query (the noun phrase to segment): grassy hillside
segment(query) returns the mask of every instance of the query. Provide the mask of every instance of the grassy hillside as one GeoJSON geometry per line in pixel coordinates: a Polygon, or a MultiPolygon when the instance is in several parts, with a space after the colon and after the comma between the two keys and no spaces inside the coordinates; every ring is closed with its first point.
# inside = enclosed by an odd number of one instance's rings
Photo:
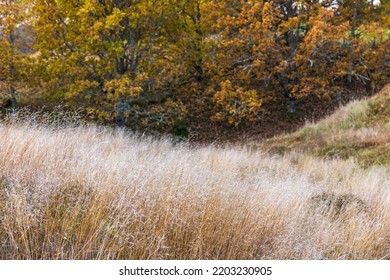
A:
{"type": "MultiPolygon", "coordinates": [[[[212,146],[193,148],[183,145],[173,145],[168,141],[134,137],[123,132],[91,127],[51,127],[20,122],[0,123],[0,259],[390,259],[390,173],[388,168],[378,167],[363,169],[352,162],[337,159],[325,161],[294,153],[282,156],[271,156],[241,148],[217,148],[212,146]]],[[[329,125],[322,125],[330,130],[336,122],[328,120],[329,125]]],[[[376,132],[381,133],[379,121],[375,121],[376,132]]],[[[371,110],[363,108],[367,116],[371,110]]],[[[345,128],[346,132],[355,128],[345,128]]]]}
{"type": "Polygon", "coordinates": [[[342,159],[353,158],[360,164],[365,167],[376,165],[390,165],[390,83],[379,93],[370,99],[358,101],[354,101],[338,110],[335,114],[315,124],[308,124],[303,128],[293,133],[276,137],[262,143],[261,146],[272,153],[283,153],[291,150],[325,158],[340,158],[342,159]]]}

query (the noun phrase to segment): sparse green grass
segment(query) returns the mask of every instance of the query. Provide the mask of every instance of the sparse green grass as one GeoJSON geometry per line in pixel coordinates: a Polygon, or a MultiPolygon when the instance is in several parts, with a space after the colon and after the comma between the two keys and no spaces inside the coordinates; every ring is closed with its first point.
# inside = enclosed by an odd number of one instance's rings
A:
{"type": "Polygon", "coordinates": [[[294,133],[276,137],[265,142],[259,145],[270,152],[282,154],[292,150],[309,154],[315,156],[325,158],[339,158],[344,159],[353,158],[364,167],[368,167],[374,165],[390,165],[390,84],[376,96],[367,100],[355,101],[340,109],[333,115],[323,120],[316,124],[308,124],[303,128],[294,133]]]}

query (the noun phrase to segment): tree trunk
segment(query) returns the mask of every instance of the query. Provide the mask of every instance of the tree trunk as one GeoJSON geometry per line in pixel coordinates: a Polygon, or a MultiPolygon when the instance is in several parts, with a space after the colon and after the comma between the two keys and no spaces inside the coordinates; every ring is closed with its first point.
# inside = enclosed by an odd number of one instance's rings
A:
{"type": "MultiPolygon", "coordinates": [[[[10,83],[8,93],[10,97],[11,105],[13,110],[17,110],[16,91],[14,84],[15,76],[16,72],[13,60],[13,58],[11,55],[11,60],[9,64],[9,69],[10,83]]],[[[15,43],[14,30],[11,30],[9,36],[9,42],[12,48],[15,48],[15,43]]],[[[12,4],[15,1],[11,1],[12,4]]]]}
{"type": "Polygon", "coordinates": [[[196,26],[196,31],[195,29],[196,34],[198,37],[195,41],[195,50],[197,58],[195,61],[193,61],[194,66],[195,70],[195,78],[196,82],[201,83],[203,82],[204,77],[203,64],[202,51],[201,46],[204,34],[201,28],[202,15],[201,12],[200,3],[198,0],[196,8],[196,16],[194,22],[196,26]]]}
{"type": "MultiPolygon", "coordinates": [[[[357,27],[357,5],[358,5],[355,1],[353,8],[353,14],[351,22],[351,35],[353,40],[357,38],[358,36],[357,31],[356,33],[357,27]]],[[[352,60],[351,62],[350,60],[348,67],[347,81],[350,86],[352,83],[353,64],[352,60]]],[[[352,43],[350,50],[351,57],[353,54],[354,49],[352,43]]]]}

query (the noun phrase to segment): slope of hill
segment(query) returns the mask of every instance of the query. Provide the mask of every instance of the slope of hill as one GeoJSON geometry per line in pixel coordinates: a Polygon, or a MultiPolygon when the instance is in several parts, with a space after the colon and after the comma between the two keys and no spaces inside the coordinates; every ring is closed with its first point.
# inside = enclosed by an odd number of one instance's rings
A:
{"type": "Polygon", "coordinates": [[[192,148],[182,144],[173,145],[168,141],[134,137],[124,132],[92,127],[50,127],[28,123],[0,123],[0,259],[389,259],[390,245],[390,175],[388,168],[374,167],[365,170],[351,161],[337,160],[325,161],[294,153],[283,156],[271,156],[241,148],[217,148],[212,146],[192,148]]]}
{"type": "Polygon", "coordinates": [[[293,150],[325,158],[340,158],[342,159],[353,158],[363,166],[367,167],[374,165],[390,165],[390,83],[381,92],[369,99],[358,101],[353,101],[346,106],[342,107],[334,114],[315,124],[308,124],[303,128],[293,133],[275,137],[262,143],[261,146],[268,151],[274,153],[282,153],[293,150]]]}

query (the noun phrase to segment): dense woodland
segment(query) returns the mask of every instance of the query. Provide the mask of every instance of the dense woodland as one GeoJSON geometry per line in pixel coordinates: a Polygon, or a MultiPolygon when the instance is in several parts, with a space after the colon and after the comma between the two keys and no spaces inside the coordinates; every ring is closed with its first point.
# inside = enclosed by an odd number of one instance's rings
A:
{"type": "Polygon", "coordinates": [[[390,16],[390,1],[340,0],[287,1],[237,0],[125,0],[8,0],[0,2],[0,107],[2,112],[28,106],[33,109],[44,108],[52,110],[57,103],[71,110],[80,110],[85,120],[114,125],[149,133],[161,132],[198,140],[214,140],[218,137],[234,138],[247,134],[270,135],[290,129],[306,120],[323,115],[345,101],[374,93],[390,81],[390,16]]]}

